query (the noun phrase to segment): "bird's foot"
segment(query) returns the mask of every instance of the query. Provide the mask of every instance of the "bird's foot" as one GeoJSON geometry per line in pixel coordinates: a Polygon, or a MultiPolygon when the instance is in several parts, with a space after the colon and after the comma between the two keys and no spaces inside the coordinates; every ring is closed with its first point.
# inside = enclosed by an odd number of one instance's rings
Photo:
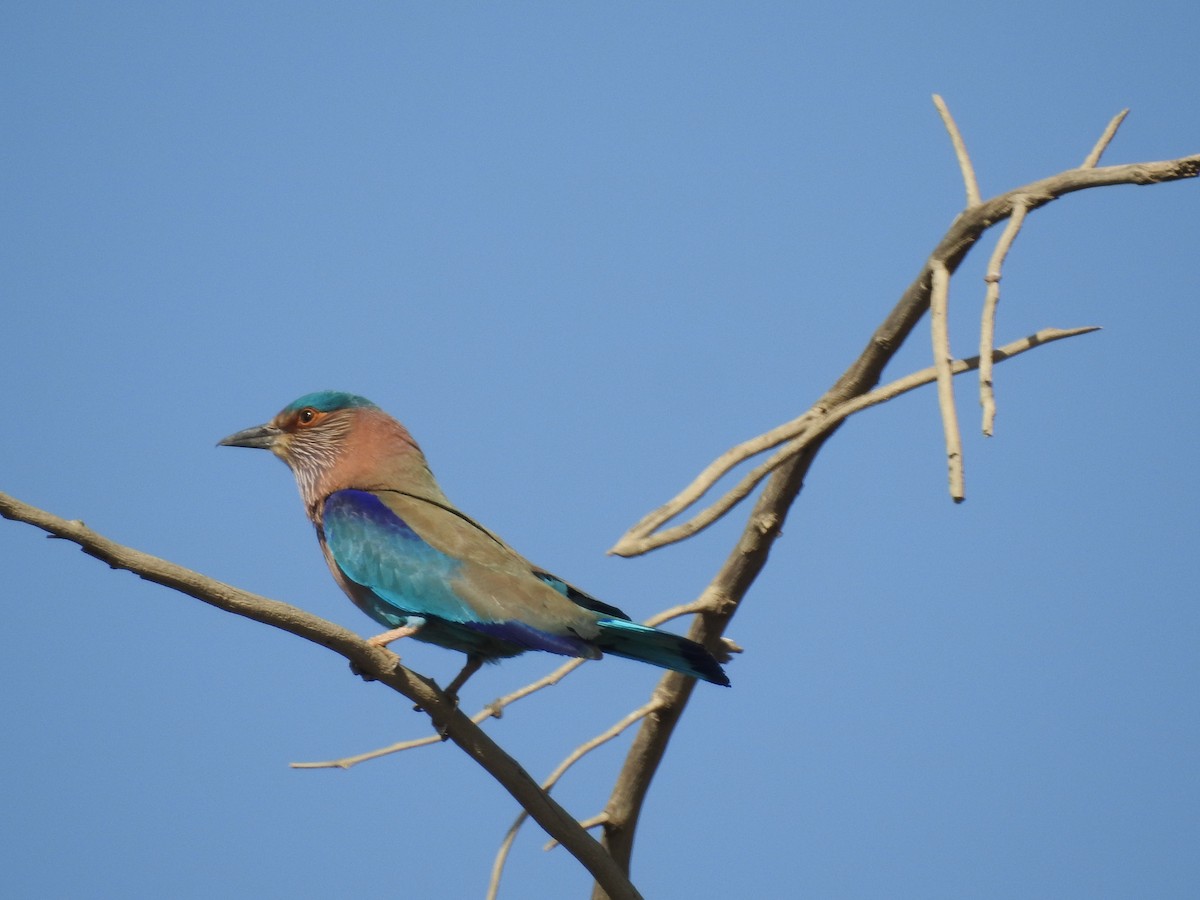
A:
{"type": "MultiPolygon", "coordinates": [[[[388,645],[402,638],[414,635],[424,626],[426,620],[412,616],[405,625],[374,636],[367,639],[366,644],[384,649],[388,649],[388,645]]],[[[351,661],[350,666],[352,673],[369,682],[377,679],[361,670],[355,663],[351,661]]],[[[399,654],[391,651],[396,657],[397,663],[400,659],[399,654]]]]}
{"type": "Polygon", "coordinates": [[[416,634],[424,624],[424,620],[420,620],[419,624],[413,623],[407,624],[402,627],[395,628],[367,639],[367,643],[375,647],[385,648],[391,643],[402,638],[416,634]]]}

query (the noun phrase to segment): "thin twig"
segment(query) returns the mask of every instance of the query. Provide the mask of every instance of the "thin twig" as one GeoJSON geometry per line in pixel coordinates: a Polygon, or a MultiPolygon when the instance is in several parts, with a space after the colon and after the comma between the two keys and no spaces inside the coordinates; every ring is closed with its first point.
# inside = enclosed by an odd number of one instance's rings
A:
{"type": "Polygon", "coordinates": [[[496,900],[504,868],[512,846],[524,821],[525,814],[523,811],[512,824],[507,831],[494,860],[489,880],[487,892],[485,896],[486,900],[496,900]]]}
{"type": "Polygon", "coordinates": [[[626,715],[604,731],[575,748],[555,769],[541,785],[543,790],[550,791],[572,766],[593,750],[616,738],[632,725],[662,708],[663,700],[657,696],[626,715]]]}
{"type": "Polygon", "coordinates": [[[1118,113],[1109,123],[1100,138],[1082,163],[1080,168],[1087,169],[1094,168],[1098,163],[1102,155],[1111,141],[1130,110],[1126,108],[1118,113]]]}
{"type": "MultiPolygon", "coordinates": [[[[750,493],[760,481],[824,436],[850,415],[937,380],[937,369],[932,366],[913,373],[837,406],[814,422],[806,423],[802,434],[788,442],[764,462],[753,469],[733,488],[719,499],[687,521],[671,528],[644,535],[626,534],[609,553],[624,556],[636,556],[682,540],[709,526],[750,493]]],[[[1048,328],[998,348],[993,353],[993,362],[1002,362],[1036,347],[1063,339],[1099,330],[1098,325],[1069,329],[1048,328]]],[[[953,362],[951,368],[955,376],[979,368],[979,356],[953,362]]]]}
{"type": "MultiPolygon", "coordinates": [[[[937,376],[936,367],[927,367],[874,390],[839,406],[829,414],[831,420],[840,421],[852,414],[868,407],[880,404],[902,394],[935,381],[937,376]]],[[[1067,329],[1047,328],[993,350],[993,362],[1002,362],[1040,346],[1068,338],[1101,330],[1099,326],[1083,326],[1067,329]]],[[[950,370],[955,376],[979,368],[980,358],[976,356],[954,361],[950,370]]]]}
{"type": "MultiPolygon", "coordinates": [[[[334,760],[322,761],[296,762],[289,763],[289,767],[295,769],[315,769],[336,768],[345,770],[361,763],[395,753],[444,742],[440,734],[433,734],[420,738],[407,740],[382,748],[334,760]]],[[[491,715],[485,712],[471,717],[471,721],[478,725],[491,715]]]]}
{"type": "MultiPolygon", "coordinates": [[[[656,694],[653,699],[625,716],[605,731],[583,743],[564,759],[541,785],[542,789],[548,793],[573,765],[593,750],[614,739],[631,726],[662,707],[663,702],[656,694]]],[[[517,834],[528,817],[528,813],[523,810],[516,818],[506,833],[493,864],[486,900],[495,900],[503,870],[517,834]]],[[[606,818],[587,825],[580,824],[585,830],[607,820],[606,818]]]]}
{"type": "MultiPolygon", "coordinates": [[[[547,675],[503,697],[496,699],[471,717],[471,721],[478,725],[490,718],[500,718],[504,708],[546,687],[554,685],[588,660],[574,659],[557,668],[547,675]]],[[[360,763],[403,751],[440,743],[444,740],[439,733],[420,738],[408,740],[356,755],[328,761],[290,763],[291,768],[304,769],[335,768],[348,769],[360,763]]]]}
{"type": "Polygon", "coordinates": [[[642,624],[651,627],[656,627],[670,620],[691,614],[707,611],[708,607],[699,600],[695,600],[674,606],[660,612],[645,620],[642,624]]]}
{"type": "Polygon", "coordinates": [[[949,110],[942,97],[936,93],[932,95],[933,102],[952,141],[953,146],[965,185],[967,207],[972,207],[977,205],[982,201],[974,169],[961,134],[949,110]]]}
{"type": "MultiPolygon", "coordinates": [[[[736,445],[720,455],[694,478],[692,482],[667,503],[650,513],[629,529],[629,533],[650,533],[656,530],[705,495],[719,479],[745,460],[796,436],[809,423],[818,417],[817,413],[811,410],[796,418],[782,424],[762,434],[736,445]]],[[[608,553],[618,553],[615,549],[608,553]]]]}
{"type": "Polygon", "coordinates": [[[932,265],[932,281],[930,301],[931,338],[935,368],[937,376],[937,397],[943,425],[951,497],[957,504],[965,500],[961,435],[954,398],[952,365],[953,361],[948,335],[948,303],[950,274],[944,263],[937,261],[932,265]]]}
{"type": "Polygon", "coordinates": [[[764,462],[751,469],[737,484],[718,499],[688,520],[672,527],[649,533],[643,532],[635,534],[632,530],[625,535],[609,550],[609,554],[627,557],[640,555],[658,547],[683,540],[704,529],[720,518],[749,495],[759,483],[819,433],[806,423],[804,433],[790,441],[764,462]]]}
{"type": "Polygon", "coordinates": [[[996,311],[1000,295],[1000,285],[1004,261],[1025,219],[1027,207],[1024,203],[1015,203],[1013,211],[989,261],[985,281],[987,285],[981,321],[979,358],[980,402],[983,409],[982,429],[985,436],[992,436],[994,430],[995,408],[993,377],[993,355],[996,311]]]}

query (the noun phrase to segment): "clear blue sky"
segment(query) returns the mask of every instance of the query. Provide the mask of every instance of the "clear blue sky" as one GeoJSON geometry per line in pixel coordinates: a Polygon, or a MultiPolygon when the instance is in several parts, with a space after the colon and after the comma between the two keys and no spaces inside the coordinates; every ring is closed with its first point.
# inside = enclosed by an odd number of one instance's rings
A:
{"type": "MultiPolygon", "coordinates": [[[[724,558],[743,517],[678,547],[632,562],[603,555],[623,530],[728,446],[802,412],[855,356],[962,204],[960,176],[928,96],[941,91],[964,129],[986,196],[1078,164],[1114,112],[1133,110],[1105,162],[1161,159],[1200,152],[1194,1],[1159,4],[597,4],[235,3],[9,4],[0,16],[1,489],[133,545],[372,634],[376,629],[332,585],[285,468],[267,456],[213,446],[311,389],[364,393],[410,425],[451,498],[537,561],[640,618],[696,595],[724,558]]],[[[1104,325],[1104,332],[1040,350],[998,368],[998,437],[981,439],[969,381],[958,383],[966,434],[967,503],[949,503],[934,395],[927,390],[854,420],[827,446],[772,558],[729,632],[747,651],[731,665],[732,690],[700,686],[652,792],[635,857],[635,880],[648,897],[1190,897],[1200,881],[1200,614],[1197,591],[1195,336],[1200,332],[1200,182],[1077,194],[1031,217],[1007,269],[998,332],[1003,342],[1047,326],[1104,325]]],[[[287,762],[335,757],[426,733],[424,717],[323,650],[108,569],[25,526],[0,522],[7,638],[0,659],[0,892],[13,897],[478,897],[515,805],[453,746],[425,749],[345,772],[290,771],[287,762]]],[[[486,727],[536,776],[647,697],[657,671],[607,659],[486,727]]],[[[587,878],[531,827],[516,844],[503,896],[551,900],[585,894],[587,878]]],[[[589,758],[557,792],[581,819],[600,810],[627,741],[589,758]]],[[[464,692],[470,710],[550,670],[544,655],[488,668],[464,692]]],[[[954,349],[973,354],[983,253],[953,285],[954,349]]],[[[434,647],[401,647],[410,666],[446,680],[462,658],[434,647]]],[[[918,331],[888,376],[929,364],[928,338],[918,331]]]]}

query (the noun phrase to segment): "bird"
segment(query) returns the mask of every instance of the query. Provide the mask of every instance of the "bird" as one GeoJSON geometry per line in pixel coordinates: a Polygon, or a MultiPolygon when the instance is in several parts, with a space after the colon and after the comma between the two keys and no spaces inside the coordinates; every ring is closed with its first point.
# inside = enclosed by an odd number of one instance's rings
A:
{"type": "Polygon", "coordinates": [[[623,610],[600,601],[524,558],[495,534],[455,507],[439,486],[420,447],[401,423],[366,398],[345,392],[321,391],[300,396],[267,423],[241,430],[219,441],[218,445],[269,450],[290,467],[334,581],[357,607],[388,630],[368,640],[381,648],[405,636],[467,654],[465,666],[444,691],[452,700],[481,665],[535,650],[577,658],[600,659],[605,653],[654,665],[723,686],[731,684],[719,662],[704,646],[681,636],[633,622],[623,610]]]}

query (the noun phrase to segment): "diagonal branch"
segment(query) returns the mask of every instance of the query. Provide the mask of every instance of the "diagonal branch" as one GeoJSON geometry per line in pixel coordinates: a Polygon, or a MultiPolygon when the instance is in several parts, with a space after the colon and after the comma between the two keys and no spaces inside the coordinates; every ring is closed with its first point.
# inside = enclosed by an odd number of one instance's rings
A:
{"type": "Polygon", "coordinates": [[[441,731],[494,777],[550,835],[563,844],[614,897],[637,898],[641,896],[606,851],[507,754],[438,691],[431,681],[403,667],[394,653],[368,643],[348,630],[287,604],[246,592],[173,563],[117,543],[90,530],[81,521],[69,521],[0,493],[0,516],[32,525],[51,535],[77,544],[84,552],[115,569],[122,569],[231,613],[284,630],[341,654],[363,672],[408,698],[426,711],[441,731]]]}

